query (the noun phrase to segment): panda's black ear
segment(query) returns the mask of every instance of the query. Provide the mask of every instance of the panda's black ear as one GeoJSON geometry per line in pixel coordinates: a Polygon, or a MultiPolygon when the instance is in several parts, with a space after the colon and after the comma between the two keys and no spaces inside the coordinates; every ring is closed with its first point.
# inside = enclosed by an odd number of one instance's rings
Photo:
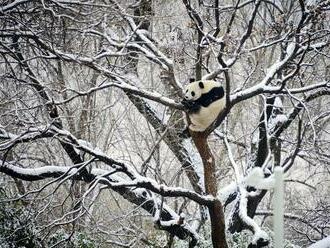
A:
{"type": "Polygon", "coordinates": [[[199,82],[199,86],[202,90],[204,87],[204,83],[203,82],[199,82]]]}
{"type": "Polygon", "coordinates": [[[189,81],[189,83],[195,82],[195,78],[190,78],[189,81]]]}

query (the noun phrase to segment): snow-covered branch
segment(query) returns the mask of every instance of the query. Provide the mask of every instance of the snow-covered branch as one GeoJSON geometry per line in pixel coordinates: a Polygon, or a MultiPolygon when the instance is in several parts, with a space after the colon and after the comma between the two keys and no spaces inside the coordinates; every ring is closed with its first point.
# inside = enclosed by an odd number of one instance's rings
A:
{"type": "MultiPolygon", "coordinates": [[[[7,203],[12,198],[30,204],[37,213],[33,222],[40,227],[35,233],[38,240],[47,240],[50,230],[65,230],[58,243],[76,240],[67,231],[86,233],[94,240],[107,240],[108,244],[128,246],[164,245],[170,247],[179,245],[174,237],[193,241],[188,244],[193,247],[200,238],[196,233],[211,225],[213,247],[227,248],[224,229],[238,233],[246,229],[251,231],[252,246],[264,247],[269,240],[256,219],[260,203],[267,205],[269,198],[264,196],[274,185],[273,167],[282,167],[293,175],[292,181],[307,182],[312,186],[299,191],[299,195],[312,198],[307,204],[296,200],[295,192],[297,184],[287,183],[288,190],[285,197],[289,198],[292,209],[306,208],[306,224],[291,214],[287,221],[301,226],[289,231],[288,237],[299,237],[299,242],[306,247],[319,236],[328,235],[328,225],[320,226],[318,220],[326,223],[329,210],[323,204],[324,184],[327,175],[329,111],[327,107],[330,86],[329,79],[329,28],[327,24],[329,1],[298,1],[246,0],[227,3],[219,0],[205,1],[157,1],[141,0],[137,1],[25,0],[8,0],[0,3],[1,22],[0,37],[0,171],[4,176],[0,181],[0,197],[7,203]],[[226,107],[204,134],[192,134],[191,139],[184,131],[184,109],[181,103],[183,85],[193,78],[216,80],[223,84],[226,94],[226,107]],[[163,242],[165,236],[158,232],[156,237],[150,238],[143,228],[151,223],[170,234],[170,238],[163,242]],[[319,204],[322,213],[309,211],[319,204]],[[300,227],[312,230],[311,235],[303,231],[300,227]],[[145,217],[139,210],[147,210],[145,217]],[[124,218],[117,215],[119,208],[124,218]],[[100,199],[106,195],[106,202],[100,199]]],[[[272,215],[261,210],[262,216],[272,215]]],[[[11,237],[18,233],[11,230],[11,237]]],[[[0,240],[7,239],[0,233],[0,240]]]]}
{"type": "MultiPolygon", "coordinates": [[[[169,187],[165,185],[159,184],[155,181],[146,177],[139,175],[135,169],[128,165],[111,158],[97,148],[92,148],[92,145],[85,141],[77,138],[67,131],[49,125],[49,127],[30,130],[31,133],[28,132],[17,136],[12,140],[0,145],[0,150],[4,150],[18,143],[30,141],[40,138],[49,137],[55,137],[60,139],[64,142],[72,144],[76,149],[81,150],[91,155],[95,158],[109,165],[117,171],[125,174],[132,180],[126,180],[115,182],[113,182],[104,178],[111,187],[131,187],[144,188],[150,190],[163,196],[172,197],[186,197],[203,205],[207,205],[213,202],[214,199],[210,196],[203,196],[192,191],[177,187],[169,187]],[[45,137],[41,134],[47,135],[45,137]]],[[[6,172],[7,170],[11,171],[16,175],[22,174],[21,179],[31,176],[32,179],[42,179],[44,175],[48,173],[50,178],[53,175],[57,175],[69,169],[67,167],[63,168],[54,166],[31,169],[21,169],[17,167],[8,166],[10,167],[3,166],[2,171],[6,172]],[[55,169],[59,168],[59,170],[55,169]]],[[[94,177],[98,176],[97,172],[94,177]]]]}
{"type": "Polygon", "coordinates": [[[32,0],[16,0],[10,3],[0,7],[0,12],[4,12],[2,13],[12,10],[14,8],[18,7],[17,6],[25,3],[30,1],[32,0]]]}
{"type": "MultiPolygon", "coordinates": [[[[239,172],[239,168],[233,157],[233,155],[229,144],[227,138],[224,139],[229,159],[234,169],[236,180],[238,190],[238,194],[239,198],[237,200],[238,210],[238,214],[241,220],[244,224],[248,226],[248,228],[252,230],[254,234],[253,238],[251,242],[253,245],[257,245],[259,243],[268,243],[269,238],[266,232],[262,230],[256,222],[249,216],[247,212],[248,194],[245,183],[242,177],[239,172]]],[[[250,182],[252,180],[247,180],[247,182],[250,182]]],[[[255,178],[254,174],[252,178],[255,178]]],[[[258,184],[259,182],[261,180],[258,180],[258,184]]]]}
{"type": "Polygon", "coordinates": [[[183,108],[182,104],[178,103],[171,99],[161,95],[160,93],[156,92],[151,92],[146,90],[140,89],[137,87],[130,84],[126,83],[124,78],[119,78],[120,82],[118,82],[104,83],[98,86],[91,88],[86,91],[78,91],[74,89],[66,89],[67,91],[71,91],[75,93],[75,95],[70,97],[69,98],[62,101],[49,102],[52,103],[56,105],[59,105],[67,103],[78,97],[85,96],[97,91],[103,90],[108,88],[113,87],[119,88],[126,92],[160,103],[166,106],[168,106],[172,108],[182,110],[183,108]]]}
{"type": "MultiPolygon", "coordinates": [[[[116,174],[113,170],[108,170],[95,168],[91,168],[89,177],[95,181],[106,185],[119,193],[128,200],[141,206],[150,213],[154,213],[153,208],[159,208],[159,206],[155,205],[154,196],[145,190],[140,190],[137,186],[132,188],[133,184],[127,185],[119,182],[125,182],[125,179],[116,174]]],[[[37,168],[24,168],[17,166],[5,161],[0,160],[0,172],[1,172],[13,177],[29,181],[43,180],[47,178],[55,178],[64,175],[69,175],[73,179],[77,179],[78,170],[74,167],[66,166],[45,166],[37,168]]],[[[174,212],[169,206],[163,204],[163,210],[161,214],[161,220],[160,224],[165,223],[159,227],[164,230],[166,230],[183,239],[189,236],[194,239],[198,239],[198,236],[192,228],[187,223],[183,223],[180,221],[181,217],[174,212]]],[[[178,193],[177,189],[167,188],[164,186],[157,186],[155,182],[151,188],[164,188],[158,192],[165,194],[173,190],[178,193]]],[[[188,191],[181,189],[181,192],[184,196],[188,191]]],[[[212,198],[203,198],[207,201],[212,201],[212,198]]]]}

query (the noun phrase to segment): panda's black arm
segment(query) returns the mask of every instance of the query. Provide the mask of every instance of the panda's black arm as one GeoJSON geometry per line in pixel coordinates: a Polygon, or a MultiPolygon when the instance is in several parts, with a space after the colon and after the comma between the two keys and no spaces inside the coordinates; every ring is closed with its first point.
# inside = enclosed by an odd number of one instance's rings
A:
{"type": "Polygon", "coordinates": [[[196,113],[200,110],[201,106],[195,101],[189,101],[184,99],[181,103],[183,104],[186,112],[191,113],[196,113]]]}
{"type": "Polygon", "coordinates": [[[224,97],[225,91],[224,93],[224,89],[221,85],[220,87],[216,87],[211,89],[209,92],[202,94],[202,96],[195,102],[199,105],[204,106],[202,107],[207,107],[212,103],[215,101],[220,99],[224,97]]]}

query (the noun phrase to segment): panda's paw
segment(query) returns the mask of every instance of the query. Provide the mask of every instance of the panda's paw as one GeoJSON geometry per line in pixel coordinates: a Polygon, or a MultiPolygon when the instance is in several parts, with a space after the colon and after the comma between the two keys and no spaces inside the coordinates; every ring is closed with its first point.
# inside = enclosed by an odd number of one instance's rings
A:
{"type": "Polygon", "coordinates": [[[196,102],[194,101],[190,101],[183,99],[181,102],[184,107],[186,112],[191,113],[196,113],[200,110],[201,106],[196,102]]]}
{"type": "Polygon", "coordinates": [[[181,104],[186,108],[184,109],[188,110],[192,107],[193,103],[192,101],[189,101],[185,99],[184,98],[181,102],[181,104]]]}

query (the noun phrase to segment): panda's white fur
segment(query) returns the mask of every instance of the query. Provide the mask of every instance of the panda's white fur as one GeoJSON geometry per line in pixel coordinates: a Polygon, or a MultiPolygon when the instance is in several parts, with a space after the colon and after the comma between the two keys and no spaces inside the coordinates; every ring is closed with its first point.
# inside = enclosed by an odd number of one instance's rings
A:
{"type": "Polygon", "coordinates": [[[184,92],[184,98],[183,103],[187,108],[187,113],[191,122],[189,126],[189,130],[196,132],[203,132],[213,123],[220,113],[225,107],[226,102],[224,90],[220,83],[215,81],[209,80],[198,81],[192,82],[185,87],[184,92]]]}

